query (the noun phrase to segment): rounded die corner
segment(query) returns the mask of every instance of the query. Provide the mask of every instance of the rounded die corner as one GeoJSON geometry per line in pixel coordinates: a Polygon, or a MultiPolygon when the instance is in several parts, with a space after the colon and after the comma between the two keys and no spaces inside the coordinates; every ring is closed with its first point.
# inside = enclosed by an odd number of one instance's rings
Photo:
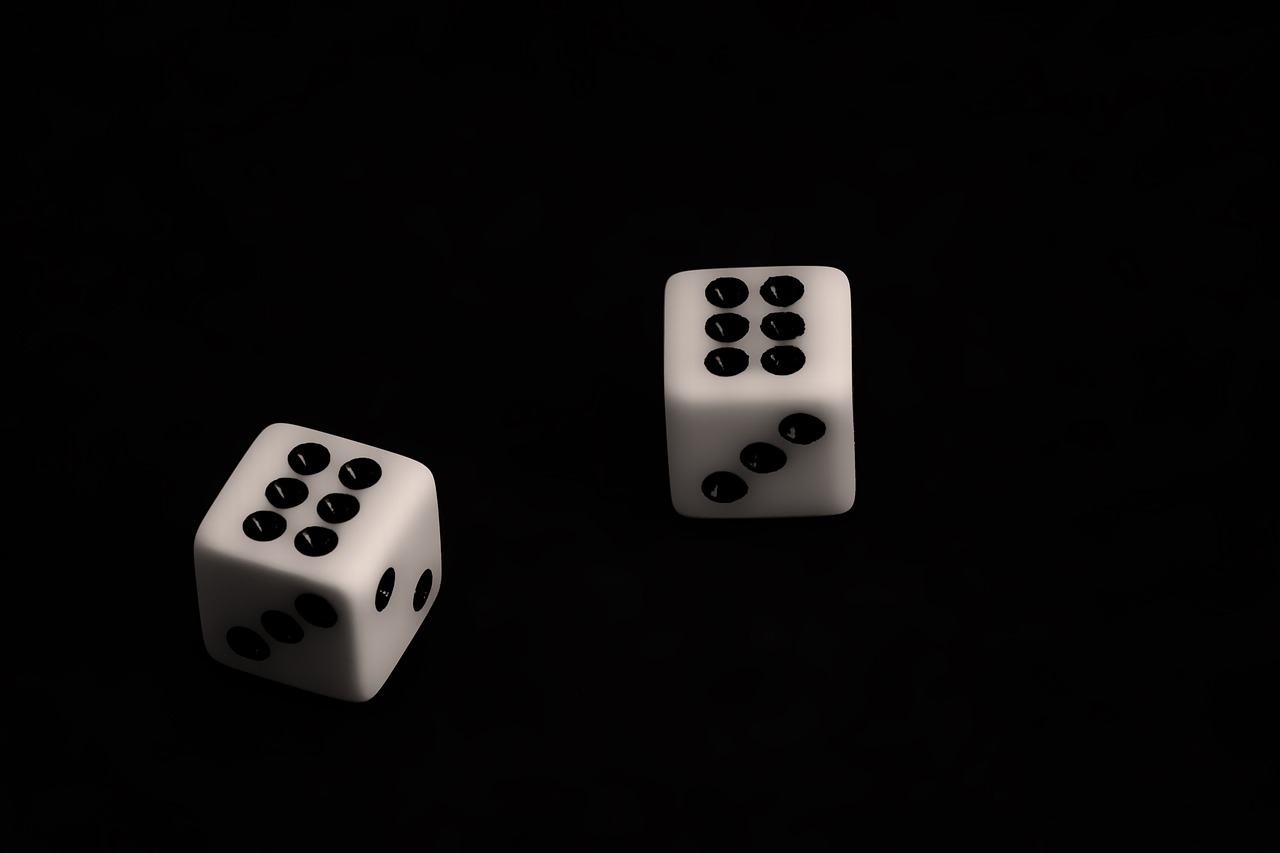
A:
{"type": "Polygon", "coordinates": [[[847,514],[853,510],[856,505],[857,492],[856,481],[849,483],[847,491],[842,488],[838,506],[828,514],[834,516],[842,516],[847,514]]]}
{"type": "Polygon", "coordinates": [[[672,508],[675,515],[679,518],[694,519],[702,517],[685,508],[678,504],[673,503],[672,508]]]}
{"type": "Polygon", "coordinates": [[[416,477],[426,483],[433,492],[438,491],[438,483],[435,473],[431,467],[417,458],[401,454],[390,452],[393,457],[406,466],[408,470],[413,471],[416,477]]]}
{"type": "Polygon", "coordinates": [[[386,682],[385,681],[370,690],[368,689],[361,689],[348,693],[321,693],[317,694],[352,705],[363,705],[368,703],[380,694],[386,682]]]}
{"type": "Polygon", "coordinates": [[[274,421],[269,423],[258,432],[255,441],[261,440],[277,433],[282,433],[288,431],[297,431],[305,429],[297,424],[283,421],[274,421]]]}
{"type": "Polygon", "coordinates": [[[697,273],[697,270],[681,270],[669,275],[664,284],[664,292],[669,292],[678,286],[685,279],[697,273]]]}
{"type": "Polygon", "coordinates": [[[197,559],[203,551],[210,550],[212,534],[210,532],[210,525],[208,521],[208,513],[205,517],[198,525],[192,538],[192,552],[197,559]]]}
{"type": "Polygon", "coordinates": [[[834,273],[838,277],[840,282],[846,286],[850,286],[850,280],[847,272],[841,268],[829,265],[822,265],[821,269],[834,273]]]}

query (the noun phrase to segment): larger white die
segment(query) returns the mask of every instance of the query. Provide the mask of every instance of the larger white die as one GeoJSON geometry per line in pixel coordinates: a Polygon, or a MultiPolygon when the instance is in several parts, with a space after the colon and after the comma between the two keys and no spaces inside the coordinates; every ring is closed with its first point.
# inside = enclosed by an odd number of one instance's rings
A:
{"type": "Polygon", "coordinates": [[[194,545],[195,576],[204,641],[210,656],[228,666],[330,697],[357,702],[371,699],[382,687],[435,602],[441,581],[441,548],[436,487],[432,472],[415,460],[357,442],[290,424],[276,423],[263,430],[240,461],[199,526],[194,545]]]}
{"type": "Polygon", "coordinates": [[[665,292],[664,386],[671,499],[677,513],[691,517],[733,518],[837,515],[852,508],[855,492],[851,309],[850,282],[841,270],[820,265],[687,270],[669,278],[665,292]]]}

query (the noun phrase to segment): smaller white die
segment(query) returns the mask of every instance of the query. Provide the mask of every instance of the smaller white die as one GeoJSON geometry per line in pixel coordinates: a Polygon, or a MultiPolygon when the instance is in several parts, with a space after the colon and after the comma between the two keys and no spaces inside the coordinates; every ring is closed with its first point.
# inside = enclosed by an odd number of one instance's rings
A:
{"type": "Polygon", "coordinates": [[[855,495],[851,298],[849,279],[838,269],[822,266],[782,266],[691,270],[675,274],[666,283],[664,314],[664,386],[671,499],[678,514],[701,518],[740,518],[837,515],[852,509],[855,495]]]}
{"type": "Polygon", "coordinates": [[[209,655],[228,666],[319,694],[354,702],[368,701],[381,689],[436,601],[441,581],[441,547],[436,486],[431,471],[415,460],[351,440],[289,424],[275,423],[259,433],[199,525],[194,544],[195,577],[203,636],[209,655]]]}

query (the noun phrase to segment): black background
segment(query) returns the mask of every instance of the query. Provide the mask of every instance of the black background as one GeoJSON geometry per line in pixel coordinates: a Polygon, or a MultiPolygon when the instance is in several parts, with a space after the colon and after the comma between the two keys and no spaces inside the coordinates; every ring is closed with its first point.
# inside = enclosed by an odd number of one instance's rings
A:
{"type": "Polygon", "coordinates": [[[6,316],[10,531],[6,822],[19,842],[120,850],[297,848],[345,839],[378,848],[459,851],[584,843],[605,850],[838,849],[886,838],[937,848],[969,835],[1020,850],[1078,849],[1078,839],[1217,843],[1273,806],[1277,755],[1276,533],[1274,388],[1276,113],[1264,81],[1276,65],[1275,23],[1217,3],[1151,12],[1076,4],[857,5],[635,4],[600,12],[547,1],[513,9],[441,4],[412,11],[333,4],[102,4],[55,18],[22,14],[7,34],[14,56],[6,242],[16,249],[6,316]],[[256,433],[276,420],[302,424],[415,457],[433,469],[440,490],[445,572],[438,604],[380,695],[348,705],[257,680],[212,663],[201,646],[190,550],[197,524],[256,433]],[[675,517],[666,492],[661,376],[662,284],[680,269],[774,264],[832,264],[852,279],[859,497],[840,518],[709,523],[675,517]]]}

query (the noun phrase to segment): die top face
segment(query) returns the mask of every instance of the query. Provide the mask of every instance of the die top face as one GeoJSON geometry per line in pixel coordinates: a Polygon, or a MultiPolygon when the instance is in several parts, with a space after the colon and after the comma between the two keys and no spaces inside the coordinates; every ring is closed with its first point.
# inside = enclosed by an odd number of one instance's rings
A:
{"type": "Polygon", "coordinates": [[[344,438],[289,424],[272,424],[259,435],[238,464],[204,518],[196,535],[196,546],[307,578],[311,582],[339,586],[354,575],[383,569],[380,564],[405,527],[435,522],[436,502],[434,478],[427,468],[415,460],[344,438]]]}
{"type": "Polygon", "coordinates": [[[764,400],[775,402],[832,396],[833,389],[852,389],[851,297],[848,278],[838,269],[821,266],[764,267],[703,269],[677,273],[668,280],[665,291],[664,380],[667,398],[707,403],[764,400]]]}

